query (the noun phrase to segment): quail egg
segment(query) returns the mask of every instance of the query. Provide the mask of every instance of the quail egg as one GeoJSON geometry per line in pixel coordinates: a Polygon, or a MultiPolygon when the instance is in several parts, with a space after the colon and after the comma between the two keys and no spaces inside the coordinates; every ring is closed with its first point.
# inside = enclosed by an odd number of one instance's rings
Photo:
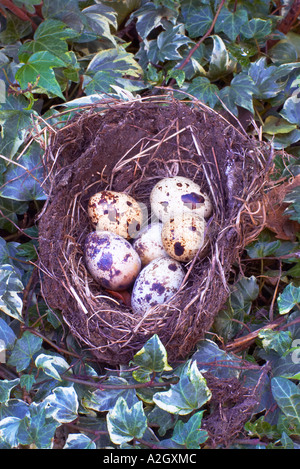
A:
{"type": "Polygon", "coordinates": [[[143,267],[148,264],[153,260],[159,257],[167,257],[168,255],[163,247],[161,235],[163,224],[158,222],[149,225],[143,228],[138,235],[133,244],[134,249],[137,251],[142,262],[143,267]]]}
{"type": "Polygon", "coordinates": [[[197,216],[189,212],[188,212],[175,216],[165,223],[162,230],[162,241],[164,248],[169,255],[170,256],[175,259],[182,262],[187,262],[193,259],[204,243],[204,232],[206,224],[204,218],[197,216]]]}
{"type": "Polygon", "coordinates": [[[172,217],[177,214],[188,211],[200,216],[207,217],[212,213],[212,205],[208,196],[202,192],[200,186],[186,177],[177,176],[162,179],[152,189],[150,196],[151,209],[158,219],[164,222],[169,220],[172,217]]]}
{"type": "Polygon", "coordinates": [[[134,284],[131,299],[131,305],[134,313],[143,315],[152,307],[158,304],[164,304],[177,292],[184,278],[185,274],[184,270],[181,264],[176,260],[164,257],[160,257],[152,261],[141,271],[134,284]]]}
{"type": "Polygon", "coordinates": [[[93,278],[103,287],[110,290],[117,291],[125,290],[133,284],[141,269],[141,261],[138,255],[129,242],[117,234],[105,231],[93,231],[86,237],[84,248],[86,266],[93,278]]]}
{"type": "Polygon", "coordinates": [[[94,194],[90,199],[88,205],[88,214],[95,229],[101,231],[103,230],[113,232],[121,236],[126,239],[134,238],[140,230],[143,223],[143,210],[141,205],[132,197],[127,194],[113,191],[104,191],[94,194]]]}

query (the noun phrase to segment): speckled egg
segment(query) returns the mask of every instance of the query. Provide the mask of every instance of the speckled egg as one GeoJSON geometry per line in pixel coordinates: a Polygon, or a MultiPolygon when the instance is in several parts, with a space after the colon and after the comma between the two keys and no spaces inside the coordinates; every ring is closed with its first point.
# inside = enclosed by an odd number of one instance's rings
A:
{"type": "Polygon", "coordinates": [[[193,259],[204,243],[204,232],[206,223],[204,218],[197,216],[192,213],[187,212],[180,215],[176,215],[163,225],[162,234],[162,241],[164,248],[169,255],[170,256],[175,259],[182,262],[187,262],[193,259]]]}
{"type": "Polygon", "coordinates": [[[161,235],[163,226],[162,223],[153,223],[143,228],[135,240],[133,244],[134,249],[137,251],[142,262],[143,267],[148,264],[153,260],[159,257],[167,257],[168,255],[165,250],[162,243],[162,239],[161,235]]]}
{"type": "Polygon", "coordinates": [[[208,196],[202,192],[200,186],[186,177],[177,176],[162,179],[152,189],[150,196],[151,209],[158,219],[164,222],[176,215],[187,211],[192,212],[200,216],[207,217],[211,215],[212,211],[212,205],[208,196]]]}
{"type": "Polygon", "coordinates": [[[143,315],[152,307],[158,304],[164,304],[177,292],[184,278],[185,274],[184,270],[180,263],[176,260],[164,257],[161,257],[152,261],[141,271],[134,284],[131,299],[132,308],[134,313],[143,315]]]}
{"type": "Polygon", "coordinates": [[[117,234],[105,231],[93,231],[86,237],[84,248],[85,260],[86,266],[93,278],[103,287],[110,290],[117,291],[125,290],[133,284],[141,269],[141,261],[138,255],[129,242],[117,234]]]}
{"type": "Polygon", "coordinates": [[[141,229],[143,222],[143,213],[142,206],[132,197],[127,194],[113,191],[103,191],[97,193],[90,198],[88,205],[88,214],[93,225],[97,231],[109,231],[117,234],[127,239],[134,238],[141,229]]]}

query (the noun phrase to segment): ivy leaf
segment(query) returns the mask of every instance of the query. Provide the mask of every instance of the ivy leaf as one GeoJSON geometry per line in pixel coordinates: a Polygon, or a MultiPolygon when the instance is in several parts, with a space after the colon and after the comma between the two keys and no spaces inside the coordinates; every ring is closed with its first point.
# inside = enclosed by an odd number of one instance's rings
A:
{"type": "Polygon", "coordinates": [[[199,449],[200,444],[204,443],[208,439],[208,434],[205,430],[201,430],[201,426],[202,418],[204,411],[201,411],[196,413],[185,423],[181,420],[176,423],[171,439],[182,446],[187,449],[199,449]]]}
{"type": "Polygon", "coordinates": [[[37,142],[34,142],[24,154],[20,157],[16,163],[12,161],[4,175],[4,181],[2,187],[0,187],[0,195],[3,197],[19,201],[45,200],[47,197],[41,185],[44,175],[41,160],[41,149],[37,142]]]}
{"type": "Polygon", "coordinates": [[[25,370],[29,365],[33,357],[40,349],[42,345],[43,339],[33,334],[28,331],[25,331],[20,339],[17,340],[14,347],[8,360],[8,364],[16,367],[17,372],[25,370]]]}
{"type": "Polygon", "coordinates": [[[284,134],[288,133],[297,128],[297,125],[289,123],[288,121],[279,117],[273,116],[268,116],[266,119],[262,128],[263,132],[272,135],[280,134],[284,134]]]}
{"type": "Polygon", "coordinates": [[[12,349],[17,338],[14,332],[10,326],[0,317],[0,343],[3,342],[5,346],[5,350],[10,350],[12,349]]]}
{"type": "Polygon", "coordinates": [[[297,95],[293,95],[286,100],[283,106],[283,108],[280,114],[282,117],[292,124],[295,124],[300,126],[300,116],[299,118],[300,110],[300,99],[297,95]]]}
{"type": "Polygon", "coordinates": [[[220,12],[218,17],[214,28],[215,32],[224,32],[228,36],[231,41],[235,41],[236,37],[240,34],[241,26],[245,24],[248,20],[248,15],[247,10],[243,8],[238,8],[234,13],[227,9],[224,5],[220,12]]]}
{"type": "MultiPolygon", "coordinates": [[[[8,158],[12,158],[16,153],[24,141],[32,122],[31,117],[34,112],[26,109],[28,102],[23,96],[17,96],[10,95],[6,97],[5,103],[0,104],[0,124],[2,128],[0,136],[0,153],[8,158]]],[[[1,159],[0,164],[1,166],[1,159]]]]}
{"type": "Polygon", "coordinates": [[[8,264],[0,265],[0,310],[6,314],[16,319],[21,322],[23,322],[22,314],[22,310],[23,304],[22,300],[18,294],[22,292],[24,288],[23,284],[18,275],[15,271],[13,266],[8,264]]]}
{"type": "Polygon", "coordinates": [[[100,37],[108,39],[112,44],[116,46],[117,44],[115,37],[111,31],[111,27],[116,31],[118,27],[117,20],[117,13],[114,9],[109,6],[101,4],[92,5],[82,10],[82,14],[86,17],[86,25],[84,31],[84,36],[86,41],[88,39],[93,40],[100,37]],[[92,36],[89,38],[88,36],[92,36]]]}
{"type": "Polygon", "coordinates": [[[153,372],[154,373],[160,373],[164,371],[168,371],[172,370],[167,361],[167,353],[165,349],[158,336],[155,334],[152,338],[148,340],[144,347],[134,355],[133,363],[141,367],[137,370],[133,371],[133,377],[138,381],[144,382],[149,380],[153,372]]]}
{"type": "Polygon", "coordinates": [[[270,20],[264,20],[260,18],[253,18],[249,21],[244,23],[241,27],[240,32],[244,37],[248,39],[265,40],[266,36],[268,36],[272,31],[272,21],[270,20]]]}
{"type": "Polygon", "coordinates": [[[285,215],[289,216],[290,219],[296,221],[300,224],[300,187],[298,186],[291,191],[287,194],[284,200],[284,203],[287,203],[291,205],[285,209],[284,214],[285,215]]]}
{"type": "Polygon", "coordinates": [[[68,387],[56,387],[50,395],[45,398],[44,402],[47,410],[46,414],[48,418],[51,417],[56,421],[60,423],[66,423],[71,422],[77,418],[78,414],[78,397],[72,385],[68,387]]]}
{"type": "Polygon", "coordinates": [[[292,341],[292,337],[290,331],[275,331],[268,329],[263,329],[259,332],[258,337],[262,339],[262,343],[263,347],[266,351],[273,350],[282,356],[287,352],[291,345],[292,341]]]}
{"type": "Polygon", "coordinates": [[[0,381],[0,404],[8,401],[10,397],[11,390],[19,384],[20,380],[18,377],[17,379],[11,380],[7,380],[5,379],[0,381]]]}
{"type": "Polygon", "coordinates": [[[63,4],[60,0],[43,0],[42,11],[42,16],[46,19],[50,19],[50,18],[59,20],[65,23],[78,32],[82,32],[84,23],[84,16],[81,11],[78,4],[78,0],[64,0],[63,4]]]}
{"type": "Polygon", "coordinates": [[[109,432],[110,438],[112,442],[119,445],[130,441],[134,438],[142,438],[147,428],[147,420],[143,409],[143,405],[141,401],[138,402],[129,408],[124,398],[120,396],[114,407],[107,415],[107,427],[109,432]]]}
{"type": "Polygon", "coordinates": [[[67,53],[68,49],[67,39],[75,38],[78,34],[77,32],[67,27],[65,23],[54,19],[49,19],[41,22],[34,34],[32,41],[25,42],[21,47],[19,51],[19,58],[21,62],[28,62],[29,57],[34,53],[46,51],[55,56],[60,60],[62,60],[68,64],[69,60],[67,53]]]}
{"type": "MultiPolygon", "coordinates": [[[[128,406],[130,407],[138,402],[138,400],[134,389],[125,389],[113,389],[108,392],[106,389],[102,390],[98,389],[90,393],[83,398],[83,404],[85,408],[91,409],[100,412],[111,411],[114,407],[119,398],[121,397],[126,401],[128,406]]],[[[128,381],[121,377],[110,376],[104,383],[117,386],[124,386],[128,385],[128,381]]]]}
{"type": "Polygon", "coordinates": [[[210,27],[212,23],[214,18],[214,14],[210,6],[199,6],[199,2],[196,0],[184,0],[181,4],[181,12],[184,19],[185,27],[188,32],[190,38],[194,38],[199,37],[204,35],[210,27]]]}
{"type": "Polygon", "coordinates": [[[6,417],[0,421],[0,438],[9,445],[10,449],[18,446],[19,442],[17,436],[20,427],[21,419],[17,417],[11,416],[10,417],[6,417]]]}
{"type": "Polygon", "coordinates": [[[25,416],[19,423],[17,438],[18,443],[24,445],[30,445],[34,444],[38,449],[44,449],[51,448],[54,436],[58,423],[52,418],[48,418],[47,413],[46,402],[42,401],[41,403],[32,402],[29,408],[30,416],[25,416]]]}
{"type": "Polygon", "coordinates": [[[21,89],[25,90],[28,88],[28,84],[32,84],[50,97],[53,96],[57,96],[64,99],[61,89],[56,79],[53,69],[55,67],[64,67],[65,62],[58,57],[47,51],[41,51],[33,54],[28,58],[27,62],[18,69],[15,75],[16,80],[19,82],[21,89]]]}
{"type": "Polygon", "coordinates": [[[172,414],[186,415],[199,408],[207,402],[211,397],[211,393],[206,384],[206,381],[200,372],[197,367],[196,361],[189,360],[182,369],[179,382],[171,386],[168,391],[156,393],[153,397],[153,401],[162,409],[172,414]]]}
{"type": "Polygon", "coordinates": [[[96,449],[96,444],[90,438],[83,434],[77,433],[73,434],[68,434],[68,436],[65,444],[63,448],[64,449],[70,449],[74,450],[83,449],[96,449]]]}
{"type": "Polygon", "coordinates": [[[170,26],[164,31],[159,34],[157,40],[153,40],[149,41],[149,46],[148,57],[149,61],[155,64],[169,60],[177,60],[182,58],[182,56],[178,50],[181,46],[191,43],[191,40],[186,36],[180,33],[181,26],[180,24],[176,26],[170,26]]]}
{"type": "Polygon", "coordinates": [[[296,63],[283,64],[278,66],[274,65],[268,65],[265,57],[262,57],[249,65],[248,73],[255,85],[256,89],[254,95],[255,98],[260,99],[269,99],[278,95],[284,88],[288,74],[292,72],[300,67],[300,63],[296,62],[296,63]]]}
{"type": "Polygon", "coordinates": [[[298,386],[292,382],[285,378],[280,377],[276,377],[271,380],[271,385],[272,393],[278,405],[287,418],[289,427],[293,427],[297,433],[300,431],[300,391],[298,386]]]}
{"type": "Polygon", "coordinates": [[[226,86],[220,90],[219,95],[221,100],[229,109],[233,114],[238,115],[238,110],[237,106],[247,109],[252,113],[254,113],[253,104],[253,97],[256,91],[256,87],[252,79],[246,74],[241,72],[234,77],[231,82],[230,86],[226,86]]]}
{"type": "Polygon", "coordinates": [[[62,381],[61,374],[65,373],[70,367],[68,363],[64,359],[63,357],[43,354],[39,354],[35,360],[35,364],[37,368],[41,368],[45,373],[47,375],[59,381],[62,381]]]}
{"type": "Polygon", "coordinates": [[[194,96],[199,100],[213,108],[218,101],[218,96],[219,90],[216,85],[211,83],[209,79],[205,77],[197,77],[192,80],[187,89],[187,93],[188,93],[194,96]]]}
{"type": "Polygon", "coordinates": [[[230,299],[231,306],[236,313],[242,311],[249,314],[253,301],[258,297],[259,291],[259,287],[257,283],[257,280],[255,276],[248,277],[241,277],[239,281],[237,282],[233,291],[231,294],[230,299]]]}
{"type": "Polygon", "coordinates": [[[286,314],[290,312],[294,306],[300,303],[300,287],[297,287],[290,283],[289,285],[284,288],[283,292],[279,294],[277,301],[278,306],[279,310],[279,314],[286,314]]]}
{"type": "Polygon", "coordinates": [[[136,24],[136,28],[139,35],[145,40],[151,32],[151,31],[160,26],[164,26],[165,18],[175,24],[176,14],[174,10],[166,7],[162,5],[155,5],[151,2],[147,2],[134,12],[130,18],[130,22],[133,18],[137,18],[136,24]]]}
{"type": "Polygon", "coordinates": [[[32,26],[30,21],[25,21],[19,18],[7,10],[5,10],[6,24],[6,28],[0,34],[0,42],[3,44],[14,44],[22,38],[28,36],[32,31],[32,26]]]}
{"type": "Polygon", "coordinates": [[[122,78],[124,74],[135,77],[138,77],[142,72],[141,68],[135,60],[133,54],[127,52],[121,47],[116,47],[118,48],[104,50],[97,53],[91,61],[86,71],[84,87],[87,94],[93,94],[97,92],[111,92],[110,86],[114,84],[118,84],[118,78],[122,78]]]}

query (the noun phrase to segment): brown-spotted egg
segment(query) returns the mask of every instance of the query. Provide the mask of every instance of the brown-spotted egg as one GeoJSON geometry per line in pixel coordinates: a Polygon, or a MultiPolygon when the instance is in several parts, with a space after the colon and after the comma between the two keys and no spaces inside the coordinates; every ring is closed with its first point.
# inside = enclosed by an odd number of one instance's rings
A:
{"type": "Polygon", "coordinates": [[[150,195],[150,199],[151,209],[158,219],[164,222],[169,220],[172,217],[177,214],[188,211],[206,218],[212,213],[212,205],[208,196],[202,192],[200,186],[188,178],[180,176],[170,177],[160,180],[153,188],[150,195]]]}
{"type": "Polygon", "coordinates": [[[162,234],[162,241],[164,248],[169,255],[170,256],[175,259],[182,262],[187,262],[193,259],[204,243],[204,232],[206,224],[204,218],[197,216],[189,212],[187,212],[173,217],[163,225],[162,234]]]}
{"type": "Polygon", "coordinates": [[[110,290],[117,291],[125,290],[133,284],[141,269],[141,261],[138,255],[129,242],[117,234],[105,231],[93,231],[86,237],[84,248],[85,260],[86,266],[93,278],[103,287],[110,290]]]}
{"type": "Polygon", "coordinates": [[[178,290],[184,278],[185,274],[183,267],[179,262],[173,259],[164,257],[160,257],[152,261],[141,271],[134,284],[131,299],[131,304],[134,314],[144,315],[149,309],[157,305],[166,303],[178,290]]]}
{"type": "Polygon", "coordinates": [[[153,260],[159,257],[167,257],[168,255],[165,250],[163,246],[161,235],[163,224],[158,222],[149,225],[143,228],[138,235],[134,241],[133,246],[141,259],[143,267],[148,264],[153,260]]]}
{"type": "Polygon", "coordinates": [[[88,205],[88,214],[93,225],[96,230],[113,232],[121,236],[126,239],[134,238],[140,230],[142,226],[144,216],[142,206],[132,197],[127,194],[118,192],[105,190],[94,194],[90,199],[88,205]]]}

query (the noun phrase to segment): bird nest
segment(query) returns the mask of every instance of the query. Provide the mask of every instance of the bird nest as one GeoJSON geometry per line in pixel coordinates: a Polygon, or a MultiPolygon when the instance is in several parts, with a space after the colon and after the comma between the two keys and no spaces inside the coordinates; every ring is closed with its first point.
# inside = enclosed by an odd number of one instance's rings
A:
{"type": "Polygon", "coordinates": [[[44,156],[45,174],[44,188],[49,195],[39,222],[39,259],[42,276],[42,292],[47,303],[51,308],[60,310],[73,335],[101,361],[113,365],[127,363],[153,334],[157,334],[166,348],[171,361],[187,357],[197,343],[211,327],[218,312],[227,300],[229,292],[228,282],[232,266],[237,263],[245,245],[257,236],[264,224],[260,207],[266,176],[266,165],[270,152],[268,147],[248,136],[238,125],[234,126],[219,114],[197,101],[186,103],[167,96],[155,96],[126,102],[112,101],[78,112],[74,118],[60,130],[50,132],[49,143],[44,156]],[[199,184],[210,197],[213,205],[213,214],[208,221],[206,231],[207,248],[205,256],[197,256],[185,266],[185,278],[177,293],[165,304],[152,308],[143,317],[134,315],[129,304],[130,290],[126,295],[113,293],[101,288],[90,275],[85,265],[83,248],[85,239],[92,228],[87,212],[89,198],[97,192],[107,189],[127,193],[147,206],[150,214],[149,197],[152,188],[160,179],[177,175],[188,177],[199,184]]]}

